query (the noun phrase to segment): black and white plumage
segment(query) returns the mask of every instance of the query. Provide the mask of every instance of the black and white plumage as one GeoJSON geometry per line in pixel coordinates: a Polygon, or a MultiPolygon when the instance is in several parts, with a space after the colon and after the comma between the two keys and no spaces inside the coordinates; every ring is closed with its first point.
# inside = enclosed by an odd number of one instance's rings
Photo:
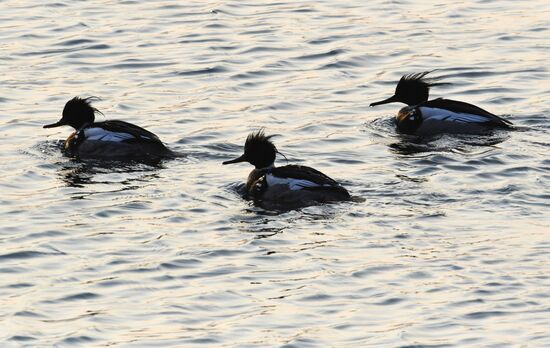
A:
{"type": "Polygon", "coordinates": [[[330,177],[313,168],[299,165],[288,165],[276,168],[274,164],[278,151],[270,138],[273,136],[266,136],[261,130],[255,133],[251,133],[247,138],[243,155],[233,160],[222,162],[228,164],[243,162],[248,162],[256,167],[249,174],[246,186],[248,196],[268,209],[293,209],[318,203],[349,200],[350,196],[347,190],[330,177]]]}
{"type": "Polygon", "coordinates": [[[469,103],[441,98],[428,100],[430,87],[444,84],[436,78],[429,78],[425,76],[431,72],[423,72],[414,74],[404,75],[400,80],[392,97],[370,104],[373,106],[396,102],[401,102],[408,105],[399,111],[396,118],[397,128],[400,133],[420,135],[430,135],[442,133],[452,133],[481,134],[496,128],[508,129],[512,126],[511,122],[469,103]]]}
{"type": "Polygon", "coordinates": [[[84,98],[75,97],[67,102],[64,108],[61,120],[55,123],[43,126],[43,128],[51,128],[65,125],[72,126],[75,130],[65,142],[65,151],[73,156],[112,159],[134,159],[169,156],[171,153],[156,135],[136,125],[124,121],[112,120],[101,122],[95,122],[95,113],[100,111],[90,104],[94,97],[84,98]]]}

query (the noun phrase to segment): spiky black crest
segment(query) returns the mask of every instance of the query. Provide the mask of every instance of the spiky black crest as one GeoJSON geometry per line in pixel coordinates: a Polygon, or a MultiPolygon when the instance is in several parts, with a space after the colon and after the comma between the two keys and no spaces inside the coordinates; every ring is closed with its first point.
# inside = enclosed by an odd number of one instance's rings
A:
{"type": "Polygon", "coordinates": [[[94,113],[92,114],[98,113],[103,114],[99,110],[91,105],[91,102],[101,100],[98,97],[92,96],[85,98],[81,98],[77,96],[67,102],[64,108],[63,113],[64,117],[66,112],[68,113],[72,111],[79,111],[81,112],[86,111],[94,113]]]}
{"type": "Polygon", "coordinates": [[[427,101],[429,97],[429,93],[430,87],[447,84],[439,82],[439,78],[428,78],[427,75],[434,71],[433,70],[424,72],[408,74],[402,76],[397,85],[395,90],[395,94],[391,97],[381,101],[372,103],[369,105],[373,106],[397,102],[405,103],[410,106],[414,106],[427,101]]]}
{"type": "Polygon", "coordinates": [[[411,106],[427,101],[429,97],[429,92],[431,87],[441,85],[445,85],[446,83],[437,82],[441,79],[436,77],[432,78],[425,77],[434,70],[424,72],[408,74],[403,76],[396,87],[395,94],[399,100],[411,106]]]}
{"type": "Polygon", "coordinates": [[[245,144],[245,153],[249,152],[255,148],[259,148],[264,147],[269,148],[277,152],[276,147],[270,139],[275,135],[266,136],[263,129],[261,129],[256,132],[250,133],[247,137],[245,144]]]}
{"type": "Polygon", "coordinates": [[[433,77],[427,78],[426,76],[434,71],[435,70],[429,71],[407,74],[402,76],[396,88],[396,95],[400,88],[423,88],[429,90],[429,88],[435,86],[439,85],[443,85],[447,83],[437,82],[441,79],[437,77],[433,77]]]}
{"type": "Polygon", "coordinates": [[[103,114],[99,110],[91,105],[91,102],[100,98],[92,96],[85,98],[81,98],[77,96],[73,98],[66,103],[62,114],[62,118],[61,122],[67,125],[69,125],[76,129],[79,129],[93,123],[95,119],[95,113],[103,114]]]}
{"type": "Polygon", "coordinates": [[[231,164],[235,163],[248,162],[253,165],[258,169],[268,168],[272,166],[275,161],[278,150],[270,139],[274,136],[266,136],[262,128],[260,130],[254,133],[250,133],[247,137],[244,148],[244,154],[232,160],[225,161],[221,164],[231,164]]]}
{"type": "Polygon", "coordinates": [[[68,125],[79,131],[93,124],[95,120],[95,112],[99,113],[103,115],[100,111],[91,105],[91,101],[95,100],[99,100],[99,98],[91,96],[86,98],[74,97],[65,104],[62,114],[62,118],[57,122],[52,124],[44,125],[43,128],[51,128],[68,125]]]}
{"type": "Polygon", "coordinates": [[[253,164],[257,168],[264,168],[270,166],[275,160],[278,150],[271,140],[274,135],[266,136],[263,129],[261,129],[254,133],[250,133],[247,137],[244,148],[244,155],[247,159],[249,163],[253,164]]]}

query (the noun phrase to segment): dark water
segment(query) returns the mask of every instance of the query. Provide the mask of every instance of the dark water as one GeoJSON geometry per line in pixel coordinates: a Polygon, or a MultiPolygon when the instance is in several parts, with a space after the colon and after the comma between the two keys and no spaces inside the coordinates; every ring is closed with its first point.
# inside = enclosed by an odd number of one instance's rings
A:
{"type": "Polygon", "coordinates": [[[550,4],[546,1],[469,1],[460,3],[419,1],[332,1],[276,1],[183,2],[167,1],[76,2],[0,1],[0,203],[0,340],[3,346],[81,346],[380,347],[550,347],[549,212],[550,199],[549,53],[550,4]],[[337,179],[365,201],[312,207],[277,215],[252,206],[237,194],[250,168],[245,165],[221,166],[221,162],[239,155],[247,133],[264,126],[291,162],[314,166],[337,179]],[[434,89],[431,95],[469,101],[513,121],[519,130],[482,136],[441,136],[421,141],[396,135],[391,120],[399,105],[368,108],[369,103],[389,96],[401,74],[434,69],[451,84],[434,89]],[[128,120],[152,130],[184,157],[155,165],[73,161],[60,153],[60,142],[71,130],[40,128],[58,119],[65,101],[76,95],[102,97],[96,105],[108,118],[128,120]]]}

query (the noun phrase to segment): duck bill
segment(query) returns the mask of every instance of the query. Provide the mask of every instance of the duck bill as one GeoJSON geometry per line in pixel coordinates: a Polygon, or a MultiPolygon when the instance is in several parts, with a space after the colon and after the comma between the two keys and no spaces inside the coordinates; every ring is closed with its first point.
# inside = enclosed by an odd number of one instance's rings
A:
{"type": "Polygon", "coordinates": [[[371,103],[370,106],[373,107],[379,105],[391,103],[395,102],[399,102],[398,98],[394,95],[393,96],[384,100],[377,102],[371,103]]]}
{"type": "Polygon", "coordinates": [[[224,165],[238,163],[242,162],[246,162],[247,160],[247,159],[244,154],[239,157],[232,160],[229,160],[222,163],[224,165]]]}
{"type": "Polygon", "coordinates": [[[42,126],[44,127],[42,128],[52,128],[61,126],[66,125],[61,119],[59,122],[58,120],[58,122],[42,126]]]}

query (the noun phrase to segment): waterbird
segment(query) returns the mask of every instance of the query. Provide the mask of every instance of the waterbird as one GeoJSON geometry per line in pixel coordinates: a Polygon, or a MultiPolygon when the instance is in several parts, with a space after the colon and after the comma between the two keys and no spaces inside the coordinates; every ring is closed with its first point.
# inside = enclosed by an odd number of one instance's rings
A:
{"type": "Polygon", "coordinates": [[[325,202],[346,201],[351,199],[349,192],[335,180],[315,169],[307,166],[297,165],[286,165],[277,168],[274,164],[278,151],[271,139],[274,135],[266,136],[263,129],[248,135],[245,142],[243,155],[234,159],[223,162],[223,165],[245,162],[252,164],[255,168],[250,172],[246,184],[247,196],[266,209],[283,210],[289,210],[325,202]]]}
{"type": "Polygon", "coordinates": [[[81,158],[96,158],[124,160],[149,159],[154,159],[173,155],[155,134],[136,125],[121,120],[110,120],[102,122],[95,122],[95,113],[103,114],[99,110],[92,106],[91,102],[100,98],[94,97],[81,98],[77,96],[68,101],[65,105],[62,114],[62,118],[57,122],[43,126],[43,128],[50,128],[62,126],[70,126],[76,130],[65,140],[64,149],[69,155],[81,158]]]}
{"type": "Polygon", "coordinates": [[[430,87],[445,84],[440,82],[438,78],[432,78],[426,77],[431,71],[403,75],[397,84],[394,95],[382,101],[371,103],[371,107],[379,105],[398,102],[408,105],[400,109],[396,117],[397,130],[402,133],[417,135],[433,135],[443,133],[466,134],[483,134],[495,129],[512,129],[512,123],[477,106],[464,102],[440,98],[428,100],[430,87]]]}

